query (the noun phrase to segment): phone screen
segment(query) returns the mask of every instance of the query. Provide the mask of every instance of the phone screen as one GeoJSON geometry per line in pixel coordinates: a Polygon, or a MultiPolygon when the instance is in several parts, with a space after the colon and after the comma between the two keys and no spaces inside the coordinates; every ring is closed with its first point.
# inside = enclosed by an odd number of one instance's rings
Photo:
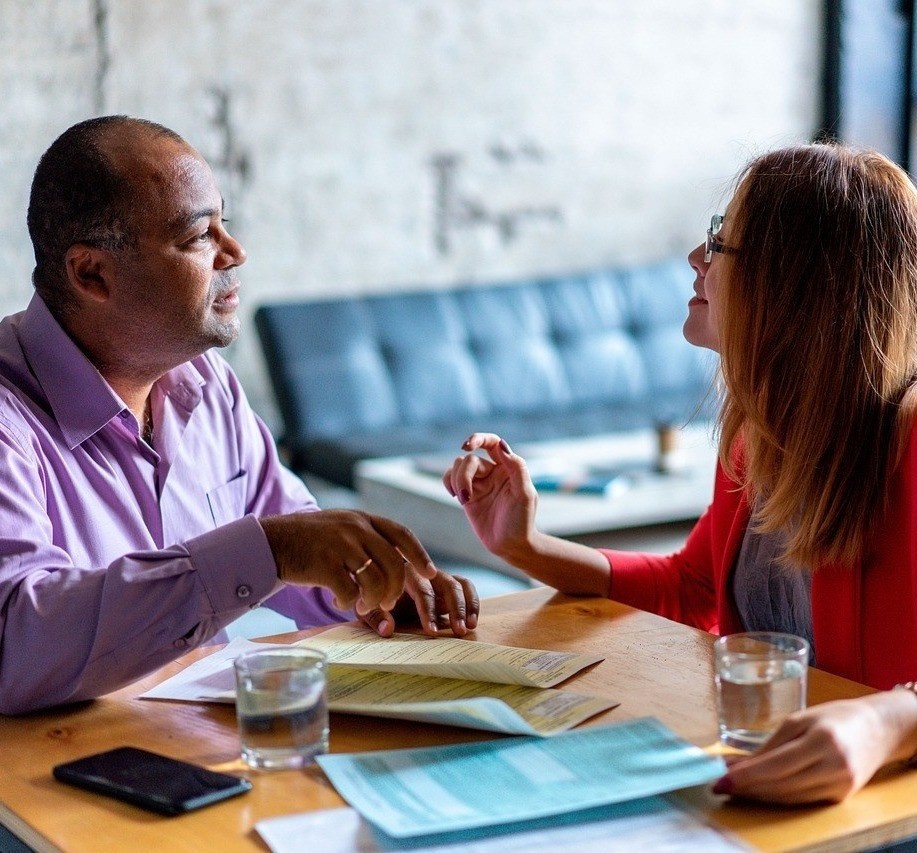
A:
{"type": "Polygon", "coordinates": [[[60,781],[120,799],[161,814],[176,815],[246,792],[253,787],[249,781],[229,774],[212,771],[204,767],[133,747],[120,747],[53,767],[53,776],[60,781]]]}

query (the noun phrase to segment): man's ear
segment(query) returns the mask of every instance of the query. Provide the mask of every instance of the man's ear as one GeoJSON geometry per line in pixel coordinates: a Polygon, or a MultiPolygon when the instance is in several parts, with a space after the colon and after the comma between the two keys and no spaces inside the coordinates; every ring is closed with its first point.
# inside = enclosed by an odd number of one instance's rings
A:
{"type": "Polygon", "coordinates": [[[105,302],[110,296],[110,278],[113,272],[111,252],[82,243],[77,243],[68,248],[64,260],[68,281],[78,298],[85,298],[98,302],[105,302]]]}

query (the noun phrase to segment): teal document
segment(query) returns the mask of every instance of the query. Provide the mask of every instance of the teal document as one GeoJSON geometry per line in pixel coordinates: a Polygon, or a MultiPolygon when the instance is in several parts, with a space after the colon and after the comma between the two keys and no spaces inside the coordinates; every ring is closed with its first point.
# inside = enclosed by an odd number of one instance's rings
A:
{"type": "Polygon", "coordinates": [[[679,738],[655,718],[647,718],[567,732],[551,738],[522,737],[441,747],[320,756],[316,759],[341,796],[365,818],[394,839],[505,824],[542,818],[640,798],[712,781],[725,773],[724,761],[679,738]]]}

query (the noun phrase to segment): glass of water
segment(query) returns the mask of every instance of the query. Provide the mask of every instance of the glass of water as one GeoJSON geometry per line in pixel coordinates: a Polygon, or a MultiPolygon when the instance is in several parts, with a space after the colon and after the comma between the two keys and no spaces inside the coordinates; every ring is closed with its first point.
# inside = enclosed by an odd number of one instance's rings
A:
{"type": "Polygon", "coordinates": [[[809,645],[805,639],[789,634],[765,632],[749,632],[722,636],[714,642],[714,665],[720,738],[722,744],[746,750],[753,750],[765,742],[788,714],[805,708],[809,645]]]}
{"type": "Polygon", "coordinates": [[[242,655],[235,659],[236,703],[242,758],[249,766],[259,769],[278,769],[301,768],[311,763],[317,755],[328,751],[327,660],[321,650],[292,646],[254,651],[242,655]]]}

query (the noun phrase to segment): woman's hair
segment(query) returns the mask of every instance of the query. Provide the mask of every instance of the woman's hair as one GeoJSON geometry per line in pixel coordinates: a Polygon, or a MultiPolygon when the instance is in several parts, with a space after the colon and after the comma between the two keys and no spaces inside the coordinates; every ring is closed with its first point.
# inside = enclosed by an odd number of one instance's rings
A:
{"type": "Polygon", "coordinates": [[[788,531],[786,562],[812,568],[829,561],[850,566],[865,550],[873,521],[886,510],[886,484],[901,455],[910,429],[915,401],[909,391],[917,373],[917,192],[904,171],[880,154],[837,145],[812,144],[786,148],[756,158],[743,170],[722,233],[732,253],[722,256],[719,296],[719,337],[725,396],[720,418],[720,454],[727,471],[741,480],[757,503],[756,528],[761,532],[788,531]],[[744,470],[738,473],[731,454],[738,439],[744,449],[744,470]]]}

